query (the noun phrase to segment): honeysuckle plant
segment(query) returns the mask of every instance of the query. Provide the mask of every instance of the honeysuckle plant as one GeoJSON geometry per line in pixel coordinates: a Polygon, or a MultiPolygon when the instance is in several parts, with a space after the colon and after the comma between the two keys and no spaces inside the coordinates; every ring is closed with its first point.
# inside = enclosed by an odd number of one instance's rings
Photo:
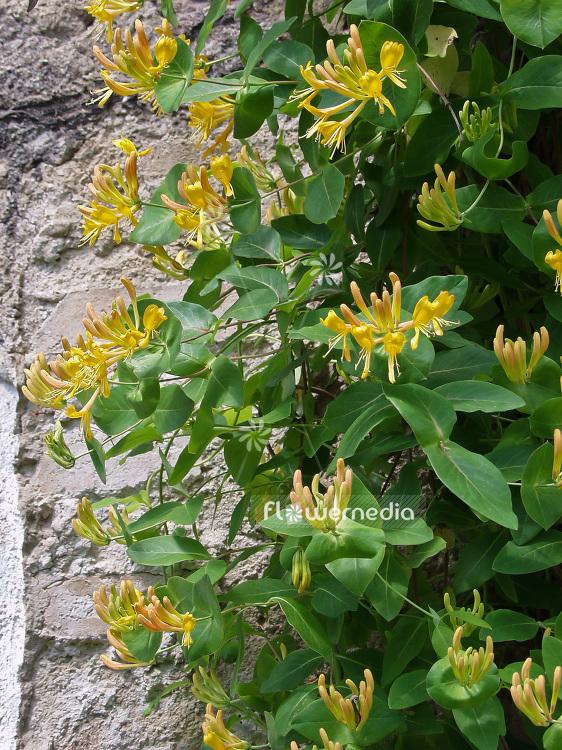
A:
{"type": "Polygon", "coordinates": [[[137,173],[137,160],[151,149],[163,160],[165,138],[140,151],[125,133],[114,135],[126,163],[96,165],[89,188],[93,201],[76,209],[83,216],[82,245],[94,245],[104,233],[142,246],[156,278],[167,275],[183,283],[182,298],[164,304],[123,278],[131,303],[119,297],[100,314],[85,302],[84,332],[51,362],[40,352],[26,370],[24,394],[36,407],[51,409],[61,418],[46,437],[48,455],[66,471],[90,459],[104,483],[107,462],[150,453],[150,470],[135,495],[79,501],[73,530],[94,546],[124,545],[131,562],[162,573],[162,582],[142,592],[130,571],[93,594],[95,610],[106,625],[110,653],[100,657],[109,669],[156,669],[169,651],[184,659],[186,678],[167,687],[199,702],[203,733],[189,742],[216,750],[333,748],[503,750],[562,748],[559,694],[562,669],[562,296],[562,154],[560,138],[562,12],[553,3],[512,0],[334,0],[332,4],[286,0],[284,16],[265,30],[252,18],[251,1],[211,0],[197,39],[165,0],[161,25],[152,30],[142,17],[142,1],[100,0],[89,5],[102,81],[93,98],[102,108],[111,97],[136,97],[156,115],[184,121],[193,152],[170,170],[152,196],[137,173]],[[206,55],[206,41],[225,12],[239,28],[238,48],[219,61],[206,55]],[[227,574],[258,552],[263,562],[259,577],[229,586],[227,574]],[[213,553],[201,542],[199,527],[215,515],[213,553]],[[205,463],[215,479],[197,491],[193,475],[205,463]],[[63,432],[72,418],[80,418],[80,439],[63,432]],[[272,626],[255,616],[279,610],[272,626]]]}

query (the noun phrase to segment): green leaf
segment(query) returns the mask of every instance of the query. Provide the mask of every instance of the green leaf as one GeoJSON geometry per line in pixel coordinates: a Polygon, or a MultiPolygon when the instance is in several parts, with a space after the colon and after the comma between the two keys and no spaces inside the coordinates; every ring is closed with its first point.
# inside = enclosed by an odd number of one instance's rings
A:
{"type": "Polygon", "coordinates": [[[507,482],[516,482],[521,480],[525,466],[536,446],[530,443],[518,445],[511,445],[503,447],[500,444],[496,449],[486,456],[500,471],[507,482]]]}
{"type": "Polygon", "coordinates": [[[391,4],[393,25],[404,35],[411,45],[416,45],[424,35],[429,24],[433,9],[433,0],[391,0],[391,4]]]}
{"type": "MultiPolygon", "coordinates": [[[[172,501],[163,503],[154,507],[147,511],[139,518],[128,524],[128,531],[133,534],[161,525],[166,521],[170,521],[176,524],[185,526],[194,524],[198,514],[192,506],[178,501],[172,501]]],[[[200,510],[201,504],[197,510],[200,510]]]]}
{"type": "Polygon", "coordinates": [[[307,181],[307,193],[304,204],[304,211],[307,218],[315,224],[321,224],[335,217],[340,207],[343,197],[345,185],[345,178],[338,168],[328,163],[320,173],[307,181]]]}
{"type": "Polygon", "coordinates": [[[454,409],[447,399],[421,386],[413,384],[399,386],[383,385],[383,392],[400,413],[412,429],[418,441],[424,448],[446,440],[450,435],[456,420],[456,414],[454,409]]]}
{"type": "Polygon", "coordinates": [[[491,696],[495,694],[500,684],[500,680],[497,667],[493,664],[491,668],[482,679],[470,688],[466,686],[461,686],[451,667],[448,657],[445,657],[433,665],[427,676],[427,690],[431,698],[442,707],[447,709],[468,708],[476,708],[486,702],[491,696]]]}
{"type": "Polygon", "coordinates": [[[554,55],[544,55],[531,60],[513,74],[499,86],[500,95],[504,96],[519,108],[529,110],[539,110],[551,108],[558,108],[562,106],[562,57],[554,55]]]}
{"type": "Polygon", "coordinates": [[[391,686],[388,700],[389,708],[399,710],[411,707],[427,700],[428,696],[426,685],[427,670],[418,670],[400,675],[391,686]]]}
{"type": "Polygon", "coordinates": [[[258,231],[261,221],[261,198],[256,186],[254,177],[246,167],[234,167],[231,183],[234,195],[229,199],[230,218],[235,229],[243,233],[254,233],[258,231]]]}
{"type": "Polygon", "coordinates": [[[456,593],[472,590],[480,586],[494,575],[493,562],[506,541],[505,533],[492,532],[480,533],[463,548],[455,567],[455,575],[453,581],[453,588],[456,593]]]}
{"type": "Polygon", "coordinates": [[[315,251],[316,250],[322,250],[331,239],[332,233],[326,224],[315,224],[301,214],[293,214],[273,220],[271,226],[280,234],[282,243],[294,249],[315,251]]]}
{"type": "Polygon", "coordinates": [[[502,704],[497,705],[494,701],[490,700],[485,703],[476,707],[461,707],[453,710],[453,715],[457,725],[466,738],[480,750],[496,750],[498,745],[500,730],[500,721],[498,715],[498,710],[503,712],[502,704]]]}
{"type": "Polygon", "coordinates": [[[562,641],[557,637],[550,636],[542,639],[542,652],[544,667],[550,682],[552,682],[555,670],[558,665],[562,665],[562,641]]]}
{"type": "Polygon", "coordinates": [[[101,443],[93,436],[91,440],[85,439],[86,445],[90,453],[90,458],[95,469],[102,483],[106,484],[106,479],[105,458],[106,458],[104,449],[101,443]]]}
{"type": "Polygon", "coordinates": [[[427,623],[425,618],[408,613],[408,615],[400,618],[392,629],[383,659],[383,670],[381,680],[383,685],[387,685],[400,675],[405,668],[420,652],[424,646],[427,636],[427,623]]]}
{"type": "Polygon", "coordinates": [[[271,84],[262,86],[254,86],[248,91],[242,90],[237,93],[234,109],[234,122],[233,137],[240,139],[245,139],[255,134],[261,127],[266,119],[272,113],[274,105],[274,88],[271,84]]]}
{"type": "Polygon", "coordinates": [[[240,370],[229,358],[224,355],[220,354],[212,363],[207,387],[204,398],[204,402],[209,406],[215,408],[224,405],[240,409],[243,405],[243,385],[242,376],[240,370]]]}
{"type": "Polygon", "coordinates": [[[280,692],[286,690],[291,690],[301,684],[304,679],[318,668],[323,663],[323,657],[319,655],[316,651],[309,649],[299,649],[290,653],[280,662],[276,664],[268,679],[263,682],[261,686],[261,692],[265,694],[280,692]]]}
{"type": "Polygon", "coordinates": [[[130,236],[130,241],[145,245],[154,246],[165,245],[175,241],[181,236],[181,229],[174,221],[175,213],[165,206],[161,198],[163,194],[175,201],[182,203],[182,199],[178,192],[177,184],[186,168],[186,163],[178,163],[168,173],[164,181],[151,197],[149,202],[151,205],[146,206],[144,210],[138,225],[134,229],[130,236]]]}
{"type": "Polygon", "coordinates": [[[478,375],[490,375],[492,371],[492,366],[498,362],[494,352],[475,346],[462,346],[451,350],[438,352],[427,380],[428,387],[433,388],[449,383],[455,383],[468,380],[478,375]]]}
{"type": "Polygon", "coordinates": [[[366,595],[375,609],[388,621],[392,620],[400,612],[408,591],[409,580],[406,572],[402,566],[397,562],[391,549],[386,552],[384,560],[373,579],[366,589],[366,595]]]}
{"type": "Polygon", "coordinates": [[[279,596],[275,596],[271,598],[270,603],[275,603],[279,604],[285,615],[290,625],[297,631],[304,642],[314,651],[320,654],[326,659],[331,659],[331,647],[330,642],[322,626],[316,617],[301,604],[291,599],[279,596]]]}
{"type": "Polygon", "coordinates": [[[91,414],[97,426],[104,432],[109,435],[120,433],[128,429],[138,422],[138,418],[128,399],[131,390],[125,386],[111,387],[110,394],[107,398],[98,398],[92,407],[91,414]]]}
{"type": "Polygon", "coordinates": [[[263,37],[248,57],[244,70],[245,77],[248,77],[250,72],[256,65],[266,50],[277,38],[288,30],[295,20],[295,16],[290,18],[276,23],[265,33],[263,37]]]}
{"type": "Polygon", "coordinates": [[[263,36],[263,30],[259,24],[249,16],[245,15],[240,17],[240,31],[237,43],[237,48],[244,63],[251,51],[263,36]]]}
{"type": "Polygon", "coordinates": [[[354,455],[358,446],[365,436],[385,419],[396,414],[395,406],[393,406],[382,393],[375,398],[363,412],[345,431],[336,454],[336,458],[346,458],[354,455]]]}
{"type": "Polygon", "coordinates": [[[488,633],[492,637],[494,642],[513,641],[523,642],[529,640],[535,636],[538,630],[539,624],[532,618],[526,615],[512,610],[503,609],[499,609],[489,613],[486,617],[486,623],[491,626],[493,632],[481,631],[480,635],[483,639],[488,633]]]}
{"type": "Polygon", "coordinates": [[[231,604],[250,604],[254,605],[267,604],[273,596],[278,595],[288,598],[296,596],[297,592],[296,588],[277,579],[269,578],[257,578],[259,579],[245,581],[235,586],[219,598],[231,604]]]}
{"type": "Polygon", "coordinates": [[[501,14],[505,23],[512,34],[522,41],[543,49],[551,42],[555,40],[562,32],[562,17],[560,5],[558,0],[501,0],[500,5],[501,14]]]}
{"type": "Polygon", "coordinates": [[[553,530],[541,533],[531,544],[519,546],[513,541],[507,543],[495,558],[493,566],[497,572],[518,575],[536,572],[550,568],[562,563],[562,532],[553,530]]]}
{"type": "Polygon", "coordinates": [[[182,326],[168,306],[156,299],[144,298],[138,301],[139,314],[142,318],[144,312],[150,304],[155,304],[159,307],[163,307],[167,318],[152,335],[148,346],[135,352],[129,361],[129,365],[138,379],[157,377],[164,372],[169,371],[180,350],[182,335],[182,326]]]}
{"type": "Polygon", "coordinates": [[[174,430],[180,427],[187,421],[193,410],[194,402],[184,394],[180,386],[176,384],[173,384],[162,388],[161,393],[160,401],[152,416],[156,429],[163,434],[174,430]]]}
{"type": "Polygon", "coordinates": [[[250,266],[242,268],[236,264],[232,264],[227,268],[220,272],[217,276],[225,280],[238,289],[266,289],[274,291],[280,301],[287,299],[289,294],[288,289],[288,284],[285,276],[279,271],[275,269],[261,266],[257,267],[250,266]]]}
{"type": "MultiPolygon", "coordinates": [[[[404,176],[409,177],[423,175],[433,171],[434,163],[443,163],[458,136],[458,130],[453,117],[447,108],[440,106],[424,117],[414,133],[407,147],[404,162],[404,176]]],[[[457,105],[456,110],[462,107],[457,105]]]]}
{"type": "Polygon", "coordinates": [[[456,443],[448,441],[439,445],[424,446],[424,449],[435,472],[446,487],[464,502],[475,512],[508,528],[516,529],[518,525],[517,517],[513,514],[510,490],[498,469],[482,455],[471,452],[456,443]]]}
{"type": "Polygon", "coordinates": [[[109,459],[133,449],[141,445],[155,441],[161,442],[163,438],[161,434],[151,425],[147,425],[133,430],[121,439],[106,452],[106,458],[109,459]]]}
{"type": "Polygon", "coordinates": [[[150,631],[140,626],[137,630],[121,633],[122,637],[126,647],[135,658],[143,662],[149,662],[153,659],[161,644],[163,633],[150,631]]]}
{"type": "Polygon", "coordinates": [[[243,487],[250,482],[254,475],[263,456],[264,444],[261,437],[257,432],[256,427],[256,443],[252,439],[251,432],[243,432],[234,434],[232,438],[226,442],[223,453],[225,462],[233,478],[238,485],[243,487]]]}
{"type": "Polygon", "coordinates": [[[495,0],[447,0],[448,5],[465,11],[481,17],[501,21],[502,19],[495,0]]]}
{"type": "Polygon", "coordinates": [[[494,127],[481,136],[475,143],[469,146],[462,152],[461,159],[467,164],[475,169],[486,178],[497,180],[503,180],[522,170],[527,165],[529,154],[526,144],[522,141],[513,141],[512,146],[512,155],[506,158],[500,158],[496,156],[499,140],[498,128],[494,127]]]}
{"type": "Polygon", "coordinates": [[[321,533],[314,535],[305,552],[306,558],[313,564],[322,565],[343,558],[374,558],[384,550],[384,533],[379,529],[357,523],[346,517],[339,522],[337,532],[321,533]]]}
{"type": "Polygon", "coordinates": [[[231,245],[231,249],[235,257],[242,257],[256,259],[264,259],[270,262],[276,262],[280,260],[281,256],[281,240],[279,235],[275,230],[268,226],[260,226],[256,233],[241,236],[231,245]]]}
{"type": "Polygon", "coordinates": [[[205,575],[195,582],[192,595],[193,607],[192,613],[197,621],[194,629],[191,634],[194,642],[186,651],[189,661],[193,662],[203,656],[215,653],[222,644],[224,632],[222,614],[209,576],[205,575]]]}
{"type": "Polygon", "coordinates": [[[246,293],[233,303],[223,315],[224,319],[231,318],[245,322],[255,320],[260,320],[270,312],[279,302],[279,298],[277,294],[273,289],[266,288],[252,290],[246,293]]]}
{"type": "Polygon", "coordinates": [[[382,391],[382,383],[359,381],[351,384],[340,394],[328,404],[323,421],[324,426],[335,434],[346,433],[354,423],[358,421],[363,413],[372,408],[376,408],[380,405],[388,402],[382,391]]]}
{"type": "Polygon", "coordinates": [[[163,112],[169,114],[176,111],[182,103],[186,91],[190,84],[193,76],[194,64],[193,52],[188,44],[180,38],[176,36],[177,48],[175,56],[162,71],[159,78],[154,87],[157,101],[163,112]]]}
{"type": "Polygon", "coordinates": [[[445,548],[446,544],[445,540],[441,536],[437,536],[432,539],[416,547],[407,559],[405,564],[410,568],[417,568],[424,562],[431,557],[435,556],[445,548]]]}
{"type": "Polygon", "coordinates": [[[127,549],[128,556],[136,563],[153,567],[160,566],[168,566],[188,560],[205,560],[211,557],[205,548],[195,539],[173,535],[168,535],[141,540],[135,543],[127,549]]]}
{"type": "Polygon", "coordinates": [[[544,750],[558,750],[562,744],[562,724],[552,724],[545,732],[543,736],[543,744],[544,750]]]}
{"type": "Polygon", "coordinates": [[[321,575],[314,577],[314,582],[316,586],[312,599],[312,606],[319,613],[325,616],[334,618],[348,611],[352,612],[358,609],[358,601],[356,596],[338,580],[334,576],[327,574],[321,575]]]}
{"type": "Polygon", "coordinates": [[[206,14],[201,28],[198,35],[195,50],[195,55],[199,55],[203,49],[207,38],[215,22],[222,17],[226,10],[227,6],[227,0],[212,0],[212,1],[206,14]]]}
{"type": "Polygon", "coordinates": [[[421,86],[421,79],[417,64],[416,55],[404,37],[396,29],[386,24],[370,21],[360,21],[359,30],[367,67],[374,70],[381,70],[380,55],[383,44],[387,41],[394,41],[404,45],[404,53],[400,63],[402,75],[406,82],[406,88],[401,88],[392,84],[389,79],[384,80],[382,92],[388,98],[396,112],[396,116],[386,107],[384,114],[380,115],[378,105],[372,102],[368,103],[362,113],[362,117],[380,127],[397,130],[408,120],[413,113],[419,101],[421,86]]]}
{"type": "MultiPolygon", "coordinates": [[[[522,220],[527,212],[524,198],[516,195],[503,188],[491,183],[486,190],[475,208],[467,214],[470,224],[466,221],[466,226],[472,230],[487,233],[502,233],[502,222],[507,219],[522,220]]],[[[466,211],[474,202],[483,190],[478,184],[460,188],[456,192],[458,207],[461,212],[466,211]]]]}
{"type": "Polygon", "coordinates": [[[384,556],[384,547],[378,553],[373,559],[363,558],[345,558],[333,561],[326,565],[326,569],[350,590],[354,595],[361,596],[375,575],[383,560],[384,556]]]}
{"type": "Polygon", "coordinates": [[[242,89],[243,85],[240,79],[240,73],[239,72],[223,78],[210,78],[201,80],[197,80],[189,86],[184,95],[184,102],[211,102],[221,96],[234,96],[236,92],[242,89]]]}
{"type": "Polygon", "coordinates": [[[483,43],[478,41],[474,49],[472,59],[472,65],[469,77],[469,84],[468,97],[476,97],[482,94],[491,92],[494,82],[494,72],[492,58],[490,54],[483,43]]]}
{"type": "Polygon", "coordinates": [[[552,439],[553,435],[555,429],[559,428],[562,423],[562,398],[558,397],[545,400],[531,415],[530,422],[531,431],[538,436],[552,439]]]}
{"type": "MultiPolygon", "coordinates": [[[[128,400],[133,406],[138,417],[143,419],[151,415],[158,405],[160,398],[160,384],[158,378],[146,378],[139,381],[137,386],[128,396],[128,400]]],[[[132,371],[129,377],[134,378],[132,371]]]]}
{"type": "Polygon", "coordinates": [[[285,40],[274,42],[263,52],[263,59],[267,69],[279,74],[298,81],[301,81],[300,66],[306,68],[307,64],[314,60],[314,55],[310,47],[303,43],[292,40],[285,40]]]}
{"type": "Polygon", "coordinates": [[[545,443],[535,450],[528,460],[523,473],[521,483],[521,498],[525,509],[531,518],[545,530],[551,527],[562,515],[562,490],[556,487],[552,479],[552,470],[554,455],[554,450],[551,443],[545,443]]]}
{"type": "Polygon", "coordinates": [[[525,404],[523,399],[501,387],[484,381],[469,380],[447,383],[434,389],[434,392],[446,398],[452,405],[456,411],[469,412],[483,411],[491,413],[516,409],[525,404]]]}
{"type": "Polygon", "coordinates": [[[447,316],[448,320],[454,320],[454,314],[458,309],[464,298],[468,287],[468,278],[464,275],[452,275],[448,276],[431,276],[416,284],[405,286],[402,291],[402,307],[407,310],[413,311],[418,300],[426,294],[432,301],[438,296],[441,291],[447,291],[454,296],[454,302],[447,316]]]}

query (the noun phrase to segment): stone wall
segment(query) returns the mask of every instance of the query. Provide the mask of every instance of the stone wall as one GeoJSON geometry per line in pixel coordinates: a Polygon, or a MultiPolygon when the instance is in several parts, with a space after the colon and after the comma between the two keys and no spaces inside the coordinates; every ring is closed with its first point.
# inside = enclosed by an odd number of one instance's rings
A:
{"type": "MultiPolygon", "coordinates": [[[[82,494],[93,500],[118,493],[122,496],[143,488],[150,469],[143,455],[121,467],[116,458],[110,464],[107,485],[102,485],[86,459],[67,472],[45,458],[42,437],[54,424],[53,413],[30,405],[18,395],[25,365],[30,365],[36,350],[55,355],[61,334],[72,338],[80,328],[86,300],[101,310],[120,290],[119,277],[125,273],[139,290],[167,300],[181,295],[181,284],[168,281],[151,268],[149,255],[126,242],[114,247],[110,237],[91,248],[79,247],[81,221],[75,206],[87,202],[87,186],[95,163],[117,161],[121,153],[110,142],[122,133],[140,147],[153,146],[152,153],[140,160],[141,196],[147,199],[174,162],[195,159],[184,114],[157,118],[137,100],[114,99],[103,109],[86,105],[100,80],[88,33],[92,20],[79,5],[43,0],[28,14],[22,0],[1,0],[0,28],[4,65],[0,88],[4,108],[1,114],[0,207],[3,225],[0,236],[0,519],[3,528],[0,549],[3,601],[0,617],[1,694],[0,719],[0,750],[138,750],[184,750],[200,747],[202,709],[184,686],[168,697],[145,719],[144,708],[168,684],[186,676],[172,655],[162,668],[117,673],[103,667],[98,655],[107,649],[105,628],[92,611],[91,590],[128,576],[144,588],[154,579],[148,570],[133,566],[121,547],[96,548],[74,534],[70,523],[82,494]]],[[[238,3],[233,0],[226,15],[212,34],[208,54],[220,57],[235,50],[238,24],[232,17],[238,3]]],[[[195,37],[209,4],[206,0],[175,0],[181,31],[195,37]]],[[[283,2],[256,1],[251,14],[266,27],[282,16],[283,2]]],[[[148,1],[139,14],[149,31],[158,24],[156,5],[148,1]]],[[[222,534],[208,522],[203,528],[204,540],[217,548],[222,534]]],[[[195,490],[217,470],[205,465],[190,479],[195,490]]],[[[75,425],[66,425],[75,454],[83,449],[75,425]]],[[[223,506],[226,519],[236,495],[223,506]]],[[[236,575],[252,573],[251,565],[236,575]]]]}

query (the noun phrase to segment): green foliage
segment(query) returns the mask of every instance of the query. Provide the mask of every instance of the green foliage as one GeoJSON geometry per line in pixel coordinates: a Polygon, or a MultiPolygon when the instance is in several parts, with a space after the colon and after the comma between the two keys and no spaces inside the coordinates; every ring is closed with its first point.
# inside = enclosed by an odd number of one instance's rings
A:
{"type": "MultiPolygon", "coordinates": [[[[267,30],[250,17],[250,1],[236,5],[241,30],[230,72],[219,78],[204,57],[206,40],[229,10],[226,0],[212,0],[193,48],[182,40],[155,85],[156,100],[164,112],[186,117],[208,150],[198,163],[174,165],[134,220],[130,240],[150,250],[154,266],[183,284],[180,299],[167,303],[139,296],[134,335],[117,301],[113,313],[125,330],[114,335],[128,345],[108,367],[107,389],[98,378],[72,392],[92,419],[85,449],[102,482],[116,461],[144,452],[153,474],[140,477],[134,496],[104,499],[90,510],[82,504],[75,527],[88,539],[123,542],[133,564],[162,569],[164,581],[151,593],[174,609],[173,629],[189,668],[230,664],[230,692],[223,699],[228,730],[243,733],[238,721],[252,722],[271,750],[325,743],[321,731],[350,750],[499,748],[560,748],[560,706],[522,725],[503,709],[515,671],[546,677],[548,699],[562,662],[562,606],[559,585],[562,550],[562,399],[560,395],[562,301],[555,276],[562,277],[562,165],[557,107],[562,105],[561,13],[556,0],[353,0],[320,10],[318,3],[286,0],[284,17],[267,30]],[[341,695],[349,716],[323,701],[316,682],[319,671],[341,695]],[[256,554],[261,574],[250,581],[236,567],[256,554]],[[369,712],[352,694],[367,671],[369,712]],[[95,513],[110,505],[110,532],[95,524],[95,513]],[[203,464],[212,468],[211,480],[194,493],[203,464]],[[166,317],[149,330],[151,306],[166,317]],[[329,23],[343,30],[327,47],[329,23]],[[358,33],[364,54],[353,58],[358,33]],[[334,55],[350,66],[343,75],[334,55]],[[446,92],[433,85],[449,77],[446,92]]],[[[134,660],[158,662],[162,633],[149,631],[131,612],[122,640],[134,660]]],[[[65,344],[65,353],[40,385],[45,388],[75,362],[65,344]]],[[[165,141],[152,147],[166,164],[165,141]]],[[[173,21],[173,5],[166,0],[162,12],[173,21]]]]}

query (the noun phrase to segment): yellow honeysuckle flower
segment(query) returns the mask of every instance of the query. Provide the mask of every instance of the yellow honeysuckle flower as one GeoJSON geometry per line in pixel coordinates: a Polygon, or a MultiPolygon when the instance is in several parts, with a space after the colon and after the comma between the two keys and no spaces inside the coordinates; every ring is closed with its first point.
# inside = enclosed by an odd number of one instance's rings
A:
{"type": "Polygon", "coordinates": [[[453,637],[453,646],[448,648],[448,656],[450,665],[460,685],[470,688],[475,684],[481,681],[491,668],[494,662],[493,643],[491,636],[487,636],[486,641],[486,649],[481,648],[476,652],[471,646],[465,651],[461,651],[461,640],[463,633],[463,627],[462,625],[457,628],[453,637]]]}
{"type": "Polygon", "coordinates": [[[163,114],[157,102],[154,89],[163,69],[173,58],[177,50],[177,43],[167,19],[163,19],[161,28],[156,29],[159,38],[156,43],[153,56],[141,21],[137,19],[135,23],[135,36],[127,28],[122,36],[121,28],[115,29],[111,50],[112,60],[102,53],[97,44],[93,49],[95,57],[104,66],[100,72],[106,87],[92,93],[99,95],[94,101],[102,107],[114,93],[121,96],[137,95],[140,100],[152,103],[150,108],[158,114],[163,114]],[[124,82],[114,78],[115,74],[121,74],[133,80],[124,82]]]}
{"type": "Polygon", "coordinates": [[[96,40],[100,38],[106,26],[106,39],[109,44],[112,40],[113,36],[113,21],[120,15],[133,12],[141,8],[144,0],[92,0],[91,4],[84,8],[89,14],[95,18],[97,22],[92,29],[90,33],[96,40]]]}
{"type": "Polygon", "coordinates": [[[562,251],[558,248],[554,251],[548,251],[545,257],[545,262],[556,272],[555,287],[555,291],[562,290],[561,282],[562,280],[562,251]]]}
{"type": "MultiPolygon", "coordinates": [[[[548,252],[545,257],[545,262],[556,272],[555,291],[559,289],[562,294],[562,249],[562,237],[560,232],[555,225],[551,214],[546,208],[543,212],[543,217],[548,231],[550,235],[560,247],[548,252]]],[[[557,205],[557,215],[558,223],[562,228],[562,198],[557,205]]]]}
{"type": "Polygon", "coordinates": [[[504,339],[504,324],[498,326],[494,343],[494,351],[507,377],[516,384],[524,384],[527,379],[531,377],[533,370],[540,358],[545,352],[549,345],[549,335],[546,327],[541,327],[540,332],[535,331],[533,335],[533,345],[528,365],[526,345],[521,336],[514,342],[509,339],[504,339]]]}
{"type": "Polygon", "coordinates": [[[233,191],[230,183],[233,173],[233,164],[228,154],[224,154],[219,157],[211,157],[210,166],[212,175],[222,184],[227,197],[232,195],[233,191]]]}
{"type": "Polygon", "coordinates": [[[218,710],[216,716],[214,715],[213,706],[209,703],[206,708],[205,720],[202,725],[204,738],[203,742],[214,750],[247,750],[251,747],[250,743],[239,738],[226,728],[224,723],[222,710],[218,710]]]}
{"type": "Polygon", "coordinates": [[[530,656],[524,663],[520,675],[517,671],[513,674],[511,692],[512,698],[517,708],[528,717],[535,726],[547,727],[554,721],[553,716],[558,699],[562,682],[562,666],[557,666],[554,671],[552,682],[552,691],[550,705],[547,701],[545,676],[541,675],[533,680],[530,676],[532,664],[530,656]]]}
{"type": "Polygon", "coordinates": [[[164,194],[161,197],[164,204],[176,213],[174,220],[176,224],[187,231],[187,243],[199,249],[206,245],[212,245],[220,237],[219,222],[227,218],[228,214],[228,201],[214,189],[209,180],[206,166],[198,168],[190,162],[178,183],[178,191],[185,204],[174,201],[164,194]]]}
{"type": "Polygon", "coordinates": [[[196,620],[191,613],[180,614],[173,606],[166,595],[161,601],[156,594],[153,587],[149,587],[147,594],[148,604],[144,598],[135,604],[135,610],[139,623],[147,629],[156,632],[178,632],[183,634],[182,646],[188,646],[192,644],[191,631],[195,628],[196,620]]]}
{"type": "Polygon", "coordinates": [[[406,84],[397,67],[404,53],[403,45],[388,41],[384,43],[380,53],[381,71],[377,72],[368,68],[366,62],[357,26],[352,23],[347,47],[344,52],[344,63],[338,58],[333,40],[329,40],[326,45],[328,58],[323,65],[301,67],[301,74],[309,87],[295,96],[301,101],[299,107],[307,109],[318,119],[307,133],[307,137],[319,135],[323,144],[345,150],[345,134],[347,129],[364,108],[369,101],[373,101],[378,105],[380,115],[387,107],[395,116],[396,112],[391,102],[382,92],[383,81],[387,78],[394,84],[404,88],[406,84]],[[316,108],[311,102],[318,93],[329,89],[347,98],[343,103],[324,108],[316,108]],[[355,105],[353,111],[344,119],[340,121],[334,120],[334,116],[351,105],[355,105]]]}
{"type": "Polygon", "coordinates": [[[318,679],[318,689],[321,697],[327,707],[340,724],[344,724],[352,731],[361,729],[368,717],[372,706],[374,685],[373,675],[369,669],[364,669],[365,680],[358,686],[351,680],[346,680],[346,685],[350,688],[352,695],[345,699],[333,685],[329,685],[329,691],[326,687],[325,675],[321,673],[318,679]]]}
{"type": "Polygon", "coordinates": [[[224,122],[228,123],[223,130],[215,139],[212,145],[203,152],[203,158],[209,156],[218,146],[223,153],[227,150],[229,145],[228,138],[234,126],[233,116],[234,110],[234,100],[226,95],[210,102],[193,102],[188,105],[190,114],[189,125],[194,131],[192,138],[197,148],[211,137],[211,132],[224,122]]]}
{"type": "Polygon", "coordinates": [[[221,709],[225,709],[230,706],[231,700],[225,692],[220,682],[214,669],[210,669],[208,674],[202,666],[198,666],[199,675],[194,671],[191,690],[196,699],[207,704],[211,704],[214,708],[221,709]]]}
{"type": "Polygon", "coordinates": [[[451,323],[443,318],[451,308],[454,302],[454,296],[447,291],[441,291],[434,301],[430,302],[428,296],[422,297],[416,304],[412,318],[415,326],[415,334],[411,342],[411,349],[416,349],[418,345],[420,333],[424,333],[428,337],[433,334],[441,336],[443,333],[442,327],[451,323]]]}
{"type": "Polygon", "coordinates": [[[427,182],[422,185],[422,193],[418,197],[417,209],[422,217],[436,223],[430,224],[420,220],[415,223],[429,231],[454,231],[459,225],[463,223],[464,217],[458,208],[455,190],[455,174],[452,170],[446,179],[440,164],[435,164],[434,168],[437,175],[434,185],[431,191],[427,182]],[[450,203],[445,202],[442,191],[444,191],[450,203]]]}
{"type": "Polygon", "coordinates": [[[48,364],[43,352],[39,353],[30,368],[25,370],[26,384],[22,389],[24,395],[31,402],[57,410],[65,408],[67,417],[80,418],[83,432],[87,439],[91,441],[90,410],[98,396],[108,397],[110,390],[108,375],[117,362],[148,346],[152,334],[166,318],[163,309],[154,304],[147,306],[142,318],[144,330],[140,330],[141,321],[136,300],[136,292],[130,281],[122,277],[122,282],[129,293],[133,309],[132,319],[123,300],[120,296],[113,301],[110,314],[103,312],[99,317],[90,303],[85,306],[89,318],[84,318],[85,336],[78,334],[76,346],[71,346],[66,338],[62,339],[63,352],[48,364]],[[66,402],[80,391],[92,391],[86,404],[79,409],[66,402]]]}
{"type": "Polygon", "coordinates": [[[427,336],[442,335],[444,326],[450,323],[442,317],[453,307],[454,295],[442,290],[432,303],[426,295],[416,303],[412,319],[407,321],[401,321],[401,285],[397,275],[391,272],[392,296],[385,289],[380,298],[373,292],[370,297],[371,308],[368,307],[356,283],[352,281],[350,288],[357,307],[366,320],[360,320],[346,304],[339,306],[345,320],[343,320],[331,309],[325,319],[321,319],[322,324],[338,335],[330,340],[330,350],[342,339],[344,348],[343,357],[350,362],[350,351],[347,339],[349,333],[361,349],[358,362],[364,362],[361,378],[365,378],[369,373],[373,348],[377,345],[381,345],[388,356],[388,376],[391,383],[395,383],[395,373],[400,373],[397,355],[401,353],[407,341],[405,332],[414,328],[415,332],[410,343],[412,350],[418,346],[420,332],[427,336]]]}
{"type": "Polygon", "coordinates": [[[314,527],[325,533],[335,530],[339,522],[343,517],[351,496],[352,474],[350,469],[345,470],[344,459],[337,460],[335,477],[325,493],[319,491],[320,474],[314,476],[310,488],[302,485],[302,472],[298,469],[293,476],[293,490],[290,494],[290,499],[295,509],[314,527]]]}
{"type": "Polygon", "coordinates": [[[144,596],[134,585],[130,580],[122,580],[118,591],[113,583],[110,587],[110,594],[108,595],[103,584],[98,591],[94,591],[93,597],[96,613],[101,620],[119,632],[130,632],[138,628],[139,622],[135,609],[135,605],[145,600],[144,596]]]}
{"type": "Polygon", "coordinates": [[[127,153],[124,169],[117,162],[113,167],[103,164],[95,165],[93,176],[88,188],[94,199],[89,206],[79,205],[78,209],[84,217],[83,238],[79,245],[87,243],[91,246],[106,229],[113,226],[113,238],[115,243],[120,244],[119,222],[137,224],[134,214],[141,206],[138,194],[137,158],[149,153],[151,149],[138,152],[133,142],[123,137],[112,143],[127,153]],[[102,201],[110,206],[104,205],[102,201]]]}

